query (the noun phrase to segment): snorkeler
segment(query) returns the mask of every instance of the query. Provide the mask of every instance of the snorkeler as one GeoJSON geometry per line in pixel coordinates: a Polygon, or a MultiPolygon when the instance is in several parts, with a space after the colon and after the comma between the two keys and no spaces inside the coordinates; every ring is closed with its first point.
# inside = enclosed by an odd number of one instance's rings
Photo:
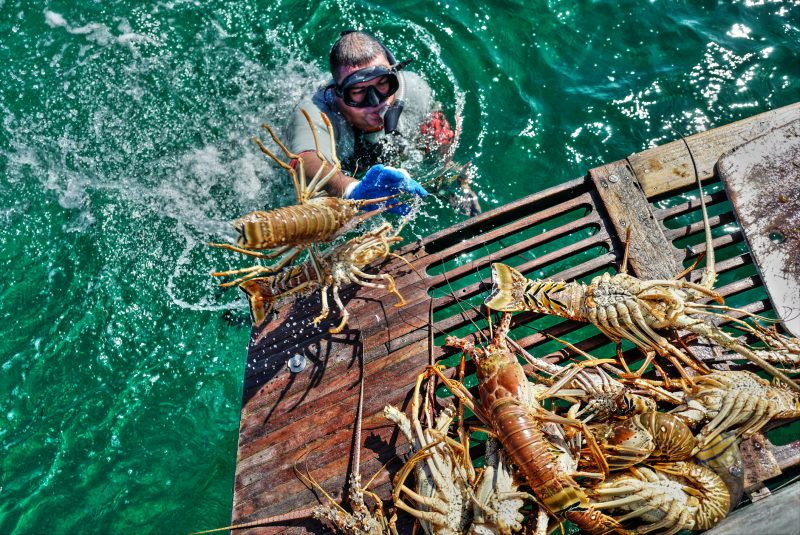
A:
{"type": "MultiPolygon", "coordinates": [[[[342,162],[342,172],[326,185],[328,194],[353,199],[370,199],[408,192],[425,198],[427,191],[403,169],[396,168],[402,138],[418,134],[436,116],[440,122],[444,114],[431,115],[434,106],[431,88],[418,74],[401,70],[412,60],[399,62],[381,42],[367,33],[356,31],[342,32],[330,51],[329,63],[333,81],[299,103],[290,120],[287,133],[287,145],[291,151],[302,156],[308,175],[314,175],[322,164],[317,155],[312,133],[300,109],[312,110],[316,108],[327,115],[333,124],[337,155],[342,162]],[[365,170],[365,174],[360,181],[353,177],[365,170]]],[[[328,158],[330,143],[327,131],[318,114],[311,113],[318,130],[322,151],[328,158]]],[[[452,141],[453,135],[445,121],[446,131],[436,139],[452,141]]],[[[407,213],[407,205],[399,205],[389,210],[395,213],[407,213]]]]}

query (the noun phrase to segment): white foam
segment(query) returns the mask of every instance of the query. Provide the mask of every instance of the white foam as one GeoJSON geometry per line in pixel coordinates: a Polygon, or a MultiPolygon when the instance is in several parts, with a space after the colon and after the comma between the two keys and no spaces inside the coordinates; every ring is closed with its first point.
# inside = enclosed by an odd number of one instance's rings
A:
{"type": "Polygon", "coordinates": [[[166,282],[165,289],[173,304],[180,308],[195,311],[210,311],[227,310],[235,307],[246,306],[244,296],[239,292],[229,294],[235,297],[233,301],[218,303],[211,290],[216,283],[210,273],[206,275],[208,283],[204,286],[207,291],[200,291],[193,287],[185,290],[176,280],[189,274],[198,275],[198,267],[192,264],[191,260],[193,251],[199,246],[206,247],[206,245],[198,242],[182,225],[178,225],[177,231],[185,240],[185,245],[173,269],[166,282]],[[193,296],[198,294],[202,297],[198,300],[193,300],[193,296]]]}
{"type": "Polygon", "coordinates": [[[59,13],[45,9],[44,14],[46,24],[52,28],[63,28],[69,33],[75,35],[84,35],[88,41],[96,43],[102,46],[106,46],[110,44],[130,45],[143,42],[154,43],[154,39],[148,36],[132,32],[129,23],[123,19],[119,24],[118,28],[122,33],[116,37],[106,24],[98,23],[89,23],[82,26],[73,26],[59,13]]]}

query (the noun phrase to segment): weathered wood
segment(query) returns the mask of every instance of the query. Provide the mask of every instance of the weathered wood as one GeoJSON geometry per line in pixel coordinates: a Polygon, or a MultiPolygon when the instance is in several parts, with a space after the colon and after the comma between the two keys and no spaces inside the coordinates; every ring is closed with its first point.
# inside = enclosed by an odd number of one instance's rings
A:
{"type": "Polygon", "coordinates": [[[799,532],[800,520],[800,482],[796,482],[765,499],[733,512],[714,527],[706,532],[707,535],[740,535],[744,534],[775,535],[795,535],[799,532]]]}
{"type": "MultiPolygon", "coordinates": [[[[714,169],[717,162],[724,153],[775,128],[800,118],[800,103],[796,103],[704,132],[693,135],[686,138],[694,156],[701,179],[705,180],[714,176],[714,169]]],[[[695,181],[692,164],[687,150],[681,139],[676,141],[631,155],[627,159],[641,184],[645,195],[648,199],[672,191],[692,185],[695,181]]]]}
{"type": "Polygon", "coordinates": [[[735,212],[745,232],[745,236],[760,274],[763,279],[776,310],[786,329],[795,336],[800,336],[800,118],[724,154],[718,165],[718,174],[725,185],[735,212]]]}
{"type": "MultiPolygon", "coordinates": [[[[338,502],[345,487],[351,450],[357,393],[358,370],[355,366],[345,379],[334,382],[333,388],[325,389],[318,388],[309,394],[303,406],[296,405],[297,399],[283,401],[266,425],[276,422],[276,429],[265,428],[263,437],[253,430],[240,436],[240,452],[235,486],[234,517],[242,521],[288,512],[317,503],[314,495],[306,490],[294,473],[295,463],[301,469],[307,464],[315,478],[338,502]],[[293,413],[279,425],[280,411],[293,413]],[[320,404],[318,408],[308,411],[310,404],[320,404]]],[[[382,410],[387,403],[406,408],[408,393],[394,388],[394,384],[411,384],[427,362],[427,341],[423,340],[394,354],[397,360],[381,367],[377,362],[365,371],[367,397],[365,401],[362,448],[362,474],[370,476],[395,457],[397,436],[392,424],[383,419],[382,410]]],[[[388,473],[382,471],[374,484],[388,488],[388,473]]],[[[292,528],[291,533],[308,532],[315,524],[311,522],[292,528]]]]}
{"type": "Polygon", "coordinates": [[[603,202],[604,207],[620,242],[625,242],[630,228],[629,260],[632,271],[641,279],[670,279],[683,269],[677,258],[680,254],[667,239],[662,228],[653,213],[635,175],[623,160],[590,170],[590,175],[603,202]]]}
{"type": "Polygon", "coordinates": [[[782,470],[793,467],[800,464],[800,441],[795,441],[782,446],[777,446],[768,441],[767,440],[767,445],[771,453],[775,459],[780,469],[782,470]]]}

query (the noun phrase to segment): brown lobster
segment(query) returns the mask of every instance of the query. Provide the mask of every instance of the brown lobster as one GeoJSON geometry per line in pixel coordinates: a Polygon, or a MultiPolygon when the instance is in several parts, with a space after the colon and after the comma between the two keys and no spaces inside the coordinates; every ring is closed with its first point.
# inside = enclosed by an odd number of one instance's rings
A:
{"type": "Polygon", "coordinates": [[[311,129],[315,142],[317,155],[323,163],[316,174],[308,181],[305,172],[305,165],[302,157],[289,151],[267,123],[263,126],[290,161],[295,161],[296,165],[283,161],[261,143],[257,138],[253,138],[260,150],[288,172],[291,177],[298,204],[265,211],[254,211],[236,220],[233,224],[238,234],[237,245],[210,242],[208,246],[226,249],[266,260],[280,259],[268,268],[257,266],[222,272],[214,272],[214,276],[244,274],[241,278],[224,285],[230,286],[256,276],[264,271],[276,272],[292,262],[306,249],[310,249],[312,258],[316,255],[313,245],[332,241],[365,220],[383,211],[379,209],[358,217],[359,211],[363,206],[387,201],[393,197],[364,200],[353,200],[327,196],[324,190],[325,185],[341,171],[341,164],[336,155],[335,141],[332,124],[325,114],[321,112],[321,117],[327,128],[331,142],[331,159],[327,158],[320,149],[316,127],[305,110],[301,109],[311,129]],[[265,249],[272,249],[267,253],[256,252],[265,249]]]}
{"type": "Polygon", "coordinates": [[[614,519],[590,507],[588,495],[572,476],[584,475],[573,469],[575,464],[567,452],[557,456],[555,444],[548,439],[543,424],[550,423],[579,429],[585,437],[591,454],[604,473],[608,473],[608,466],[585,424],[577,420],[559,416],[541,407],[516,357],[508,348],[504,337],[510,328],[511,315],[505,313],[494,334],[491,344],[485,349],[476,348],[472,342],[454,337],[447,337],[446,344],[460,349],[472,357],[476,364],[479,383],[480,404],[475,403],[467,390],[462,384],[440,376],[450,390],[486,424],[498,438],[512,461],[516,465],[537,498],[550,514],[565,518],[593,535],[611,532],[629,533],[614,519]]]}

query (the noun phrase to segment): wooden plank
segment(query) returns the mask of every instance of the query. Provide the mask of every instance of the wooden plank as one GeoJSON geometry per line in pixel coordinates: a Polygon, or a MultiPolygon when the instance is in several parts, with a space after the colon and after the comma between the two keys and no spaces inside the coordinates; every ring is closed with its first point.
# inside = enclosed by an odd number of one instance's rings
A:
{"type": "Polygon", "coordinates": [[[767,443],[768,448],[775,459],[780,469],[784,470],[800,464],[800,441],[796,441],[782,446],[777,446],[768,441],[767,443]]]}
{"type": "Polygon", "coordinates": [[[748,245],[777,313],[788,331],[795,336],[800,336],[800,223],[800,140],[800,119],[774,130],[725,154],[719,161],[718,171],[745,235],[748,245]]]}
{"type": "MultiPolygon", "coordinates": [[[[294,473],[294,463],[308,464],[319,483],[337,499],[344,493],[350,459],[357,393],[358,366],[353,366],[344,377],[336,377],[302,395],[296,395],[290,399],[280,399],[280,404],[265,422],[265,413],[272,407],[262,406],[260,411],[250,411],[241,424],[250,426],[241,432],[234,496],[233,520],[242,521],[278,514],[318,504],[316,497],[306,490],[294,473]]],[[[393,353],[392,361],[375,361],[365,369],[365,402],[361,457],[361,473],[370,476],[389,460],[395,457],[397,434],[392,424],[383,418],[382,409],[387,403],[406,408],[410,391],[396,385],[412,385],[417,374],[421,372],[428,360],[426,339],[393,353]]],[[[291,533],[315,533],[314,522],[289,529],[291,533]]],[[[374,484],[388,488],[389,474],[383,471],[374,484]]]]}
{"type": "MultiPolygon", "coordinates": [[[[800,102],[789,105],[701,133],[690,136],[686,138],[696,161],[701,179],[705,180],[714,176],[714,169],[717,162],[724,153],[742,144],[766,133],[773,128],[783,125],[800,118],[800,102]]],[[[681,140],[676,141],[631,155],[627,159],[641,184],[646,197],[650,198],[691,185],[695,180],[691,160],[685,146],[681,140]]]]}
{"type": "Polygon", "coordinates": [[[636,177],[625,161],[619,161],[590,170],[590,174],[607,214],[620,242],[625,244],[627,231],[631,228],[629,260],[632,271],[641,279],[670,279],[683,270],[683,266],[677,260],[680,254],[665,237],[664,231],[655,217],[636,177]]]}
{"type": "Polygon", "coordinates": [[[708,535],[736,535],[749,534],[780,535],[797,535],[800,524],[800,481],[795,483],[765,499],[752,504],[731,513],[716,526],[705,532],[708,535]]]}

